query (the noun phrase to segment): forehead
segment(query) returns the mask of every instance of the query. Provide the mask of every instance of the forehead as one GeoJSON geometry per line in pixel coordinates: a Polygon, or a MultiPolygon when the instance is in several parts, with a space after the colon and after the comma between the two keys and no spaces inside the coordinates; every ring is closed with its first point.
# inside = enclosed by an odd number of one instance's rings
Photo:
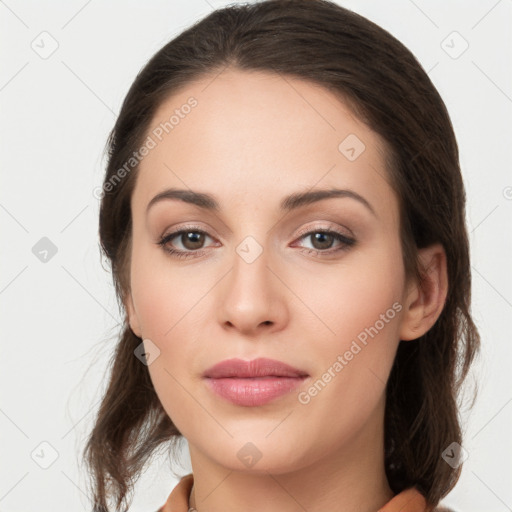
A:
{"type": "Polygon", "coordinates": [[[220,73],[206,76],[186,86],[166,99],[159,107],[150,124],[147,134],[155,145],[141,161],[133,200],[137,203],[146,203],[162,189],[175,186],[210,192],[232,202],[238,197],[248,200],[275,197],[277,203],[283,192],[316,188],[339,187],[358,189],[372,202],[393,201],[393,192],[389,185],[384,160],[385,145],[380,136],[359,120],[339,96],[319,85],[293,77],[270,73],[228,69],[220,73]]]}

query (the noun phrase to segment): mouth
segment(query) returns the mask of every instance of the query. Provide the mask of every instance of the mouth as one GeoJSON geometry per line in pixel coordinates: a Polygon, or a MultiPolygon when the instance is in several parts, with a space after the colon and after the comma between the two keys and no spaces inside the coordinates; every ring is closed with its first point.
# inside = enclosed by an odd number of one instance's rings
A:
{"type": "Polygon", "coordinates": [[[232,359],[224,361],[207,370],[203,375],[210,390],[219,396],[235,405],[248,407],[261,406],[291,392],[303,383],[309,376],[306,372],[279,361],[264,358],[260,358],[252,361],[245,361],[238,359],[232,359]]]}

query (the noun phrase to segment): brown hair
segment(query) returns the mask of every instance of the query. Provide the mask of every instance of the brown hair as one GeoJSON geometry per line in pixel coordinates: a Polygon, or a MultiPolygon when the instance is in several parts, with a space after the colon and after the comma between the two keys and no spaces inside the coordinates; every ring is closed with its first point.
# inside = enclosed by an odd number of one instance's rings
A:
{"type": "MultiPolygon", "coordinates": [[[[236,5],[218,9],[177,36],[155,54],[137,76],[126,97],[108,141],[108,160],[100,209],[99,230],[102,251],[110,261],[118,301],[122,310],[130,287],[131,221],[130,201],[136,178],[137,165],[113,186],[113,179],[144,141],[157,108],[169,96],[196,79],[221,72],[225,68],[268,71],[312,81],[338,94],[369,127],[382,136],[386,143],[388,173],[400,203],[400,231],[406,276],[423,277],[417,261],[417,249],[438,242],[446,249],[449,287],[444,309],[434,326],[418,340],[400,343],[386,388],[385,437],[385,469],[390,487],[396,493],[415,485],[433,507],[455,486],[463,466],[453,468],[440,457],[444,449],[453,442],[462,443],[457,401],[461,386],[480,347],[479,335],[470,313],[471,281],[468,238],[465,223],[465,192],[459,165],[458,149],[448,112],[434,85],[411,52],[385,30],[361,16],[327,0],[268,0],[249,5],[236,5]]],[[[148,460],[160,445],[176,447],[181,435],[164,410],[156,394],[147,368],[133,353],[141,341],[130,329],[125,311],[125,321],[111,363],[109,381],[83,455],[93,477],[94,511],[108,511],[107,501],[114,497],[118,511],[148,460]]]]}

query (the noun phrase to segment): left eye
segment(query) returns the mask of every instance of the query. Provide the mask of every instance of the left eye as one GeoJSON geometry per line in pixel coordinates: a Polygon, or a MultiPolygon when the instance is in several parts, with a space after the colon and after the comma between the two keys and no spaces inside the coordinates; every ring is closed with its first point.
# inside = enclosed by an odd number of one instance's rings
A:
{"type": "Polygon", "coordinates": [[[331,248],[333,244],[336,240],[340,242],[341,246],[351,246],[356,241],[343,235],[335,231],[329,230],[317,230],[315,231],[311,231],[302,235],[299,239],[308,238],[312,241],[313,246],[312,250],[318,252],[323,252],[331,248]]]}

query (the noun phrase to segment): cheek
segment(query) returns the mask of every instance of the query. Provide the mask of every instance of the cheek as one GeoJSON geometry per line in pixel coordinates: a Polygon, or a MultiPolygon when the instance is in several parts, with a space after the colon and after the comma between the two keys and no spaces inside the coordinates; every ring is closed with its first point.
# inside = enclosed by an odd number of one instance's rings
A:
{"type": "Polygon", "coordinates": [[[319,385],[304,397],[304,402],[316,402],[315,407],[325,408],[325,416],[329,415],[329,404],[336,403],[343,409],[364,414],[364,407],[368,406],[367,414],[382,394],[393,363],[399,341],[399,329],[403,306],[400,302],[402,296],[403,278],[400,245],[380,245],[380,250],[362,252],[335,271],[330,271],[328,277],[317,281],[318,285],[312,287],[310,281],[303,283],[297,294],[302,297],[307,297],[307,304],[315,316],[304,315],[301,331],[311,333],[304,348],[305,353],[310,352],[315,363],[315,378],[320,379],[319,385]]]}
{"type": "Polygon", "coordinates": [[[180,318],[184,318],[193,308],[203,287],[194,277],[192,268],[175,270],[170,259],[162,248],[158,247],[148,238],[142,235],[135,239],[135,248],[132,254],[131,277],[131,288],[135,307],[144,337],[163,340],[169,338],[180,318]]]}
{"type": "Polygon", "coordinates": [[[392,275],[390,268],[377,267],[364,273],[348,272],[332,282],[320,293],[309,295],[312,301],[317,303],[319,315],[324,323],[329,326],[329,331],[316,319],[315,325],[319,325],[318,336],[309,336],[309,359],[315,362],[315,373],[310,386],[298,397],[303,432],[325,431],[325,425],[331,425],[331,429],[325,435],[318,448],[327,452],[335,446],[346,444],[350,445],[349,440],[357,436],[365,424],[373,424],[377,436],[379,417],[384,406],[386,383],[392,367],[398,344],[398,328],[402,305],[398,302],[399,294],[400,273],[396,269],[392,275]]]}
{"type": "Polygon", "coordinates": [[[201,338],[197,333],[197,316],[205,314],[201,311],[204,306],[201,300],[211,288],[207,280],[202,280],[193,275],[192,266],[190,271],[183,271],[173,272],[171,266],[165,263],[165,258],[155,258],[153,262],[145,260],[132,275],[132,293],[143,337],[152,340],[158,347],[164,357],[160,361],[165,360],[180,367],[185,363],[184,357],[186,353],[192,353],[197,347],[195,342],[201,338]]]}
{"type": "Polygon", "coordinates": [[[204,316],[204,303],[200,301],[211,289],[215,281],[212,276],[199,276],[192,266],[174,271],[165,255],[160,255],[157,250],[142,247],[132,254],[131,286],[134,303],[143,338],[158,347],[159,356],[147,367],[158,397],[164,409],[180,431],[184,425],[186,430],[187,419],[191,413],[202,413],[194,408],[197,404],[186,391],[190,387],[186,384],[197,366],[198,353],[201,349],[200,342],[204,343],[204,339],[197,327],[198,316],[204,316]]]}
{"type": "MultiPolygon", "coordinates": [[[[401,300],[404,285],[400,246],[388,242],[388,245],[375,244],[375,249],[355,253],[346,258],[338,267],[328,269],[314,279],[295,279],[297,295],[303,298],[313,316],[307,315],[303,327],[314,326],[320,336],[318,341],[324,340],[324,347],[331,347],[335,353],[348,349],[352,340],[358,339],[363,342],[369,336],[368,329],[377,337],[373,327],[378,330],[379,339],[394,339],[400,322],[401,300]]],[[[374,348],[379,351],[387,349],[384,341],[374,348]]]]}

